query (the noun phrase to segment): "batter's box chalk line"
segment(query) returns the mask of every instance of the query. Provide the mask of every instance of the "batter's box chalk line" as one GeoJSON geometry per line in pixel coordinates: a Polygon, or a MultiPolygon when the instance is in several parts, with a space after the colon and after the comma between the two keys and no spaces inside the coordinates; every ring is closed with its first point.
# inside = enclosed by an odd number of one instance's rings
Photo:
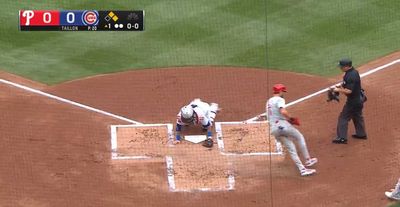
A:
{"type": "MultiPolygon", "coordinates": [[[[282,145],[279,141],[275,140],[276,144],[275,146],[276,150],[277,151],[271,152],[257,152],[239,153],[225,152],[225,145],[224,143],[222,126],[225,125],[243,125],[252,124],[269,123],[266,121],[246,121],[244,122],[217,122],[215,123],[215,127],[217,135],[217,142],[219,150],[222,155],[231,156],[264,156],[279,155],[283,155],[282,145]]],[[[265,135],[268,136],[270,135],[265,135]]]]}
{"type": "MultiPolygon", "coordinates": [[[[340,82],[338,83],[333,85],[329,87],[325,88],[321,90],[306,96],[298,99],[292,102],[287,104],[286,107],[289,107],[298,103],[302,102],[315,96],[319,95],[328,91],[330,87],[334,87],[335,85],[340,84],[340,82]]],[[[362,74],[360,74],[360,77],[363,78],[367,76],[382,70],[387,68],[398,63],[400,63],[400,59],[398,59],[386,64],[370,70],[362,74]]],[[[256,116],[254,117],[247,120],[246,120],[247,122],[256,121],[261,116],[265,116],[266,114],[267,113],[263,113],[256,116]]]]}
{"type": "Polygon", "coordinates": [[[175,173],[174,169],[173,158],[170,156],[166,156],[167,173],[168,187],[170,192],[209,192],[226,191],[230,191],[234,190],[235,184],[235,178],[233,173],[229,171],[228,170],[227,184],[226,186],[217,188],[198,188],[194,187],[191,189],[178,189],[176,188],[175,179],[175,173]]]}
{"type": "Polygon", "coordinates": [[[111,130],[111,159],[114,160],[127,160],[148,159],[155,158],[150,156],[144,155],[131,155],[133,156],[120,155],[118,152],[118,139],[117,132],[118,128],[133,128],[154,127],[161,127],[165,126],[167,129],[168,136],[165,138],[168,139],[169,146],[172,146],[173,136],[173,125],[171,124],[139,124],[137,125],[112,125],[110,126],[111,130]]]}

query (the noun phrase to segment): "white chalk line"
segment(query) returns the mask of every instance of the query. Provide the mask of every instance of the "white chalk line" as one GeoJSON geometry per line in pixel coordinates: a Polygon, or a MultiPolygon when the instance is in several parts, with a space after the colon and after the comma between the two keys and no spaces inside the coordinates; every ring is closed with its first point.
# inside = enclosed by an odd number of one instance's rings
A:
{"type": "Polygon", "coordinates": [[[114,157],[118,157],[117,148],[117,127],[112,125],[111,127],[110,125],[111,133],[111,159],[116,158],[114,157]]]}
{"type": "Polygon", "coordinates": [[[245,125],[248,124],[267,123],[269,123],[266,121],[248,121],[244,122],[216,122],[215,124],[215,128],[217,135],[217,142],[220,153],[220,154],[228,156],[264,156],[279,155],[283,155],[283,153],[282,146],[280,142],[276,140],[276,152],[259,152],[241,153],[237,153],[225,152],[222,129],[222,125],[226,125],[241,124],[245,125]]]}
{"type": "Polygon", "coordinates": [[[173,160],[171,156],[166,156],[167,173],[168,186],[170,191],[175,191],[176,189],[174,174],[175,173],[173,167],[173,160]]]}
{"type": "MultiPolygon", "coordinates": [[[[122,156],[118,155],[117,148],[117,127],[133,127],[131,126],[140,127],[146,127],[140,122],[136,121],[117,115],[92,107],[76,102],[57,96],[35,89],[19,84],[9,81],[0,78],[0,82],[17,88],[37,94],[65,103],[69,104],[91,111],[105,115],[134,124],[139,124],[137,125],[111,125],[111,160],[126,160],[145,159],[149,159],[153,157],[143,155],[133,156],[122,156]]],[[[188,192],[197,191],[211,191],[230,190],[234,190],[234,179],[233,175],[229,175],[228,180],[228,189],[218,189],[204,188],[194,189],[188,190],[188,192]]],[[[159,126],[166,125],[168,129],[168,139],[171,139],[172,135],[172,131],[173,127],[172,124],[150,124],[146,126],[159,126]]],[[[168,175],[168,180],[169,186],[172,191],[181,191],[183,192],[187,190],[175,190],[175,182],[172,174],[172,177],[168,175]]],[[[171,161],[168,168],[168,162],[169,158],[172,162],[172,157],[167,156],[167,169],[173,169],[171,161]]]]}
{"type": "MultiPolygon", "coordinates": [[[[340,82],[338,83],[311,94],[296,100],[292,102],[287,104],[286,107],[289,107],[296,104],[311,98],[320,94],[324,93],[328,91],[330,87],[332,87],[340,83],[340,82]]],[[[361,78],[377,72],[384,69],[389,67],[395,64],[400,62],[400,59],[398,59],[391,62],[373,69],[360,75],[361,78]]],[[[267,113],[263,113],[256,116],[247,120],[246,121],[246,122],[251,121],[253,121],[257,120],[260,116],[265,116],[266,114],[267,113]]]]}
{"type": "MultiPolygon", "coordinates": [[[[118,139],[117,134],[117,128],[127,128],[132,127],[136,128],[151,127],[155,127],[166,126],[168,131],[168,142],[173,141],[173,124],[143,124],[139,125],[110,125],[111,131],[111,160],[140,160],[151,159],[155,157],[143,155],[138,155],[130,156],[122,155],[124,156],[118,154],[117,139],[118,139]]],[[[166,164],[167,175],[168,185],[169,191],[174,192],[206,192],[234,190],[235,180],[233,173],[228,175],[227,182],[227,188],[205,188],[183,189],[176,189],[174,174],[173,161],[172,156],[165,156],[166,164]]]]}
{"type": "Polygon", "coordinates": [[[84,109],[98,113],[118,119],[124,121],[134,124],[143,124],[140,122],[117,115],[98,109],[89,106],[76,102],[63,98],[35,89],[19,84],[9,81],[0,78],[0,82],[8,85],[16,87],[23,90],[27,91],[44,96],[58,101],[76,106],[84,109]]]}
{"type": "Polygon", "coordinates": [[[118,152],[118,139],[117,132],[118,128],[133,128],[154,127],[161,127],[165,126],[167,128],[168,138],[168,143],[171,143],[173,138],[173,125],[169,123],[167,124],[148,124],[128,125],[111,125],[110,127],[111,133],[111,159],[114,160],[131,160],[150,159],[155,157],[144,155],[120,155],[118,152]]]}
{"type": "MultiPolygon", "coordinates": [[[[118,154],[117,147],[117,127],[125,126],[123,125],[112,125],[110,126],[111,130],[111,159],[114,160],[130,160],[145,159],[149,159],[152,157],[146,156],[122,156],[118,154]]],[[[133,125],[126,125],[129,126],[135,126],[133,125]]]]}

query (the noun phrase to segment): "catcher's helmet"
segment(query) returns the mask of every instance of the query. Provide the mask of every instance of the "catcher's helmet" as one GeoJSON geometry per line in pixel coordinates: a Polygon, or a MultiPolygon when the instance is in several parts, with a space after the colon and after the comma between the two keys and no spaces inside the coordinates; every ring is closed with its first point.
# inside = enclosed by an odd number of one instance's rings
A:
{"type": "Polygon", "coordinates": [[[273,87],[273,91],[274,93],[287,92],[286,90],[286,86],[282,84],[275,84],[273,87]]]}
{"type": "Polygon", "coordinates": [[[183,108],[182,106],[180,113],[181,111],[181,116],[185,119],[189,119],[193,117],[193,112],[194,114],[193,108],[190,106],[184,106],[183,108]]]}

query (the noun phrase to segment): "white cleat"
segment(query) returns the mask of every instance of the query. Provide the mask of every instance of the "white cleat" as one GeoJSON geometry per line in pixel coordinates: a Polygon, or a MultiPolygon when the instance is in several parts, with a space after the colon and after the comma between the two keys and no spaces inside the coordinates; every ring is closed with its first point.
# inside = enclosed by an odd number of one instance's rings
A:
{"type": "Polygon", "coordinates": [[[391,199],[400,201],[400,193],[397,193],[397,195],[392,192],[385,192],[385,195],[389,198],[391,199]]]}
{"type": "Polygon", "coordinates": [[[400,177],[395,187],[395,189],[392,189],[391,192],[385,192],[385,195],[389,198],[395,200],[400,201],[400,177]]]}
{"type": "Polygon", "coordinates": [[[316,173],[316,170],[314,169],[308,169],[306,168],[300,171],[301,176],[308,176],[312,175],[316,173]]]}
{"type": "Polygon", "coordinates": [[[310,158],[306,160],[305,165],[305,166],[310,167],[314,165],[318,162],[318,159],[316,158],[310,158]]]}

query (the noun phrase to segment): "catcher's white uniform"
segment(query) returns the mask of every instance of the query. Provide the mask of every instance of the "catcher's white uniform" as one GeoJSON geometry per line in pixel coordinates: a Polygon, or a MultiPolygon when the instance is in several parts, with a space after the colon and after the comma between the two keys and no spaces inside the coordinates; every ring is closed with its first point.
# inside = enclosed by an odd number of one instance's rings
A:
{"type": "Polygon", "coordinates": [[[193,109],[193,118],[194,119],[189,122],[184,121],[186,120],[182,117],[182,112],[180,111],[177,116],[177,124],[182,125],[180,126],[195,125],[199,125],[201,124],[203,128],[206,128],[213,125],[218,109],[218,104],[214,103],[209,104],[205,102],[201,101],[201,99],[194,99],[191,103],[186,106],[189,107],[193,109]]]}
{"type": "Polygon", "coordinates": [[[176,140],[180,141],[180,132],[182,126],[195,125],[201,125],[204,131],[207,131],[208,138],[212,138],[211,126],[213,125],[216,115],[218,111],[218,104],[214,103],[209,104],[205,102],[201,101],[201,99],[195,99],[187,105],[183,107],[177,116],[176,127],[176,140]]]}

